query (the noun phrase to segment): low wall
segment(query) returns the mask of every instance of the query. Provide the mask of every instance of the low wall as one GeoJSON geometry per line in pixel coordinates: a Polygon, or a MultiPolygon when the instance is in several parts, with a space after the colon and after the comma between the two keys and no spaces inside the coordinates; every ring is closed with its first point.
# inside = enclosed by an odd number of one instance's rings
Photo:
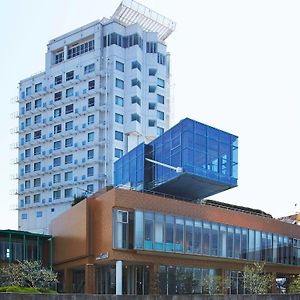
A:
{"type": "Polygon", "coordinates": [[[0,293],[0,300],[132,300],[136,299],[141,300],[300,300],[300,295],[271,295],[273,294],[265,295],[230,295],[220,296],[200,295],[196,296],[196,295],[185,296],[179,295],[167,296],[163,295],[159,296],[155,296],[151,295],[147,296],[134,296],[126,295],[122,296],[108,295],[98,295],[76,294],[59,294],[55,295],[47,294],[26,294],[4,293],[0,293]]]}

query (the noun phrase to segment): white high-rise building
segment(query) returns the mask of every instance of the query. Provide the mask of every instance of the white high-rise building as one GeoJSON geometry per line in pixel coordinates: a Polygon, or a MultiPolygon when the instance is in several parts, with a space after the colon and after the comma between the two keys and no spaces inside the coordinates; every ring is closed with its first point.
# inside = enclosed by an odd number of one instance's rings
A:
{"type": "Polygon", "coordinates": [[[140,143],[149,142],[169,128],[170,101],[169,96],[169,55],[166,48],[165,40],[175,28],[175,23],[168,19],[133,1],[123,1],[111,18],[93,22],[49,41],[46,57],[45,71],[20,81],[19,110],[18,208],[19,214],[19,229],[42,233],[46,233],[51,220],[71,206],[74,195],[80,195],[86,191],[92,193],[108,185],[113,184],[113,162],[140,143]]]}

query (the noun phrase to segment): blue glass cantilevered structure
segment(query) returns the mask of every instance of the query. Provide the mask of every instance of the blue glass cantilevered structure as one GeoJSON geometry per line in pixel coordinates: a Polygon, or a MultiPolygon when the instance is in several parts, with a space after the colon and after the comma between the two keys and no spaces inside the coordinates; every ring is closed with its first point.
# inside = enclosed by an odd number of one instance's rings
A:
{"type": "Polygon", "coordinates": [[[137,190],[158,192],[190,200],[195,200],[204,198],[234,187],[237,185],[238,147],[238,137],[220,130],[190,119],[186,118],[147,145],[143,143],[132,150],[115,162],[115,186],[128,186],[137,190]]]}

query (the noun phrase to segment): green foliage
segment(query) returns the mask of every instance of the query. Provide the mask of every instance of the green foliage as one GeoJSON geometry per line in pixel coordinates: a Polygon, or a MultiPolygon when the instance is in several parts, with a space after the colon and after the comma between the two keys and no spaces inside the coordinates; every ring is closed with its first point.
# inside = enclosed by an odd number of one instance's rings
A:
{"type": "Polygon", "coordinates": [[[250,294],[264,294],[268,293],[271,289],[273,284],[275,283],[275,279],[273,275],[268,273],[264,273],[264,268],[265,264],[256,262],[253,265],[249,265],[244,268],[244,276],[243,274],[245,287],[247,289],[250,294]]]}
{"type": "Polygon", "coordinates": [[[79,203],[83,200],[87,198],[87,196],[85,195],[78,196],[74,195],[72,206],[74,206],[79,203]]]}
{"type": "Polygon", "coordinates": [[[230,286],[230,282],[227,277],[223,279],[222,276],[218,275],[213,276],[207,275],[202,279],[201,284],[203,289],[203,293],[208,294],[224,294],[224,291],[228,289],[230,286]]]}
{"type": "Polygon", "coordinates": [[[38,294],[43,293],[48,294],[57,294],[57,292],[51,289],[45,288],[38,288],[40,289],[29,287],[10,286],[3,286],[5,287],[0,287],[0,293],[8,292],[11,293],[19,293],[38,294]]]}
{"type": "Polygon", "coordinates": [[[300,293],[300,275],[297,275],[290,283],[288,286],[288,292],[293,294],[297,294],[300,293]]]}
{"type": "Polygon", "coordinates": [[[28,287],[37,289],[38,288],[48,288],[52,286],[58,282],[57,278],[57,274],[47,269],[42,266],[41,262],[35,261],[23,261],[25,262],[18,261],[18,263],[8,264],[0,268],[1,285],[5,286],[28,287]]]}

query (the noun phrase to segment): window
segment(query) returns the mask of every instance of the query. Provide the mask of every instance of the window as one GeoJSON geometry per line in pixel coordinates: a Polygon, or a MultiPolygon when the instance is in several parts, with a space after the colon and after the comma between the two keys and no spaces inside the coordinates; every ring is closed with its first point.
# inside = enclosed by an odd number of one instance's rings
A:
{"type": "Polygon", "coordinates": [[[95,71],[95,64],[93,63],[94,64],[90,64],[84,67],[84,74],[87,74],[95,71]]]}
{"type": "Polygon", "coordinates": [[[25,158],[26,158],[30,157],[31,153],[31,149],[25,149],[25,158]]]}
{"type": "Polygon", "coordinates": [[[88,135],[88,142],[90,142],[94,141],[94,132],[89,132],[88,135]]]}
{"type": "Polygon", "coordinates": [[[35,108],[40,108],[42,105],[42,99],[36,99],[34,103],[35,103],[35,108]]]}
{"type": "Polygon", "coordinates": [[[39,84],[35,84],[35,92],[41,92],[42,90],[42,83],[37,83],[39,84]]]}
{"type": "Polygon", "coordinates": [[[57,191],[53,191],[53,199],[56,200],[61,198],[61,190],[55,190],[57,191]]]}
{"type": "Polygon", "coordinates": [[[26,205],[30,204],[31,200],[30,201],[30,196],[25,196],[25,205],[26,205]]]}
{"type": "Polygon", "coordinates": [[[35,178],[34,181],[34,187],[38,187],[41,186],[41,178],[35,178]]]}
{"type": "Polygon", "coordinates": [[[29,189],[30,187],[30,180],[25,180],[25,189],[29,189]]]}
{"type": "Polygon", "coordinates": [[[87,170],[87,177],[95,176],[94,175],[94,167],[88,167],[87,170]]]}
{"type": "Polygon", "coordinates": [[[89,132],[88,135],[88,142],[90,142],[94,141],[94,132],[89,132]]]}
{"type": "Polygon", "coordinates": [[[73,145],[73,138],[72,137],[70,138],[65,139],[65,148],[72,147],[73,145]]]}
{"type": "Polygon", "coordinates": [[[74,79],[74,71],[70,71],[66,73],[66,81],[68,81],[74,79]]]}
{"type": "Polygon", "coordinates": [[[94,122],[94,115],[90,115],[89,117],[88,115],[88,125],[95,123],[94,122]]]}
{"type": "Polygon", "coordinates": [[[73,179],[73,172],[71,171],[67,171],[69,172],[65,172],[64,176],[64,180],[67,181],[72,181],[73,179]]]}
{"type": "Polygon", "coordinates": [[[23,220],[27,220],[28,216],[27,217],[27,213],[22,213],[21,216],[22,221],[23,220]]]}
{"type": "Polygon", "coordinates": [[[63,61],[64,59],[64,52],[63,50],[59,50],[59,51],[55,53],[55,64],[57,64],[63,61]]]}
{"type": "Polygon", "coordinates": [[[26,96],[30,96],[32,93],[32,87],[30,86],[28,87],[26,87],[25,94],[26,96]]]}
{"type": "Polygon", "coordinates": [[[148,126],[151,127],[155,127],[156,123],[155,120],[149,120],[148,122],[148,126]]]}
{"type": "Polygon", "coordinates": [[[31,102],[27,102],[29,103],[26,103],[25,108],[26,111],[30,111],[31,109],[31,102]]]}
{"type": "Polygon", "coordinates": [[[90,51],[94,50],[94,40],[89,40],[91,41],[88,41],[78,45],[79,44],[77,44],[73,46],[68,48],[67,59],[69,59],[85,53],[90,51]]]}
{"type": "Polygon", "coordinates": [[[124,89],[124,81],[120,79],[116,78],[115,83],[115,85],[117,88],[124,89]]]}
{"type": "Polygon", "coordinates": [[[31,118],[26,118],[25,121],[25,126],[27,127],[31,125],[31,118]]]}
{"type": "Polygon", "coordinates": [[[119,141],[123,141],[123,133],[119,131],[115,131],[115,139],[119,141]]]}
{"type": "Polygon", "coordinates": [[[157,51],[157,43],[155,42],[147,42],[146,45],[146,52],[149,53],[156,53],[157,51]]]}
{"type": "Polygon", "coordinates": [[[31,139],[31,133],[27,133],[26,135],[25,133],[25,142],[29,142],[31,139]]]}
{"type": "Polygon", "coordinates": [[[40,203],[41,201],[41,195],[39,194],[34,194],[33,198],[33,202],[36,203],[40,203]]]}
{"type": "Polygon", "coordinates": [[[42,119],[42,115],[40,114],[35,116],[34,117],[34,123],[37,124],[41,123],[42,119]]]}
{"type": "Polygon", "coordinates": [[[131,82],[131,86],[139,86],[137,87],[141,88],[141,82],[136,78],[134,79],[132,79],[131,82]]]}
{"type": "Polygon", "coordinates": [[[118,61],[116,61],[116,70],[123,72],[124,72],[124,63],[122,63],[118,61]]]}
{"type": "Polygon", "coordinates": [[[87,184],[87,190],[89,193],[93,193],[94,191],[94,185],[93,184],[89,184],[88,186],[87,184]]]}
{"type": "Polygon", "coordinates": [[[62,82],[62,75],[57,75],[59,76],[56,76],[54,81],[55,85],[61,84],[62,82]]]}
{"type": "Polygon", "coordinates": [[[69,198],[73,197],[73,192],[72,188],[68,188],[64,190],[64,196],[65,198],[69,198]]]}
{"type": "Polygon", "coordinates": [[[54,174],[53,177],[53,182],[54,184],[62,182],[61,181],[61,175],[59,172],[58,174],[54,174]]]}
{"type": "Polygon", "coordinates": [[[58,109],[54,109],[54,118],[59,117],[61,116],[62,112],[62,108],[56,108],[58,109]]]}
{"type": "Polygon", "coordinates": [[[157,102],[163,104],[164,104],[164,96],[159,94],[157,94],[157,102]]]}
{"type": "Polygon", "coordinates": [[[30,173],[31,169],[31,165],[29,164],[27,164],[27,166],[26,164],[24,168],[25,172],[26,173],[30,173]]]}
{"type": "Polygon", "coordinates": [[[129,244],[129,228],[128,217],[128,213],[127,211],[119,210],[114,210],[113,213],[113,224],[114,232],[113,237],[114,235],[113,247],[116,248],[121,248],[125,249],[128,248],[129,244]]]}
{"type": "Polygon", "coordinates": [[[94,149],[90,149],[92,150],[88,150],[87,153],[87,159],[93,159],[94,157],[94,149]]]}
{"type": "Polygon", "coordinates": [[[141,99],[139,98],[140,97],[135,96],[131,97],[131,103],[134,104],[136,103],[137,104],[141,106],[141,99]]]}
{"type": "Polygon", "coordinates": [[[164,132],[164,128],[162,128],[158,126],[157,129],[157,135],[159,136],[163,134],[164,132]]]}
{"type": "Polygon", "coordinates": [[[65,123],[65,131],[68,131],[73,129],[73,121],[69,121],[65,123]]]}
{"type": "Polygon", "coordinates": [[[36,213],[36,217],[39,218],[43,217],[42,216],[42,211],[37,211],[36,213]]]}
{"type": "Polygon", "coordinates": [[[65,108],[65,114],[68,114],[73,112],[73,104],[69,104],[71,105],[67,105],[65,108]]]}
{"type": "Polygon", "coordinates": [[[74,91],[73,87],[66,89],[66,98],[73,96],[74,92],[74,91]]]}
{"type": "Polygon", "coordinates": [[[156,90],[156,86],[149,86],[149,93],[155,93],[156,90]]]}
{"type": "Polygon", "coordinates": [[[60,92],[56,92],[54,95],[54,101],[58,101],[62,99],[62,91],[58,91],[60,92]]]}
{"type": "Polygon", "coordinates": [[[34,140],[42,138],[41,137],[41,130],[37,130],[39,131],[35,131],[34,134],[34,140]]]}
{"type": "Polygon", "coordinates": [[[156,108],[156,103],[149,103],[149,107],[148,105],[149,109],[150,110],[155,110],[156,108]]]}
{"type": "Polygon", "coordinates": [[[136,121],[140,123],[141,121],[141,120],[140,116],[136,113],[132,114],[131,115],[131,121],[136,121]]]}
{"type": "Polygon", "coordinates": [[[132,69],[139,69],[137,70],[141,71],[141,64],[137,61],[133,61],[132,64],[132,69]]]}
{"type": "Polygon", "coordinates": [[[160,111],[157,111],[157,115],[158,119],[163,120],[164,120],[164,112],[160,111]]]}
{"type": "Polygon", "coordinates": [[[95,80],[92,80],[88,82],[88,90],[89,90],[95,89],[95,80]]]}
{"type": "Polygon", "coordinates": [[[121,124],[123,124],[123,115],[116,113],[115,114],[115,122],[121,124]]]}
{"type": "Polygon", "coordinates": [[[157,72],[157,69],[151,68],[149,70],[149,76],[155,76],[157,72]]]}
{"type": "Polygon", "coordinates": [[[40,155],[41,153],[41,146],[36,146],[38,147],[34,147],[34,155],[40,155]]]}
{"type": "Polygon", "coordinates": [[[66,155],[65,158],[65,164],[71,164],[73,161],[73,156],[71,153],[70,155],[66,155]]]}
{"type": "Polygon", "coordinates": [[[123,98],[119,96],[115,96],[115,104],[119,106],[122,106],[123,108],[124,104],[124,98],[123,98]]]}
{"type": "Polygon", "coordinates": [[[117,158],[121,158],[123,155],[123,150],[119,149],[120,148],[115,148],[115,157],[117,158]]]}
{"type": "Polygon", "coordinates": [[[54,150],[58,150],[61,149],[61,141],[55,141],[53,144],[53,148],[54,150]]]}
{"type": "Polygon", "coordinates": [[[41,169],[41,162],[38,162],[34,163],[34,171],[40,171],[41,169]]]}
{"type": "Polygon", "coordinates": [[[56,124],[58,125],[54,125],[54,134],[60,133],[62,131],[62,127],[61,124],[56,124]]]}
{"type": "Polygon", "coordinates": [[[157,53],[157,62],[160,64],[165,65],[166,63],[166,56],[160,53],[157,53]]]}
{"type": "Polygon", "coordinates": [[[89,98],[88,101],[88,107],[93,107],[95,104],[95,98],[93,97],[91,98],[89,98]]]}
{"type": "Polygon", "coordinates": [[[53,166],[56,167],[61,165],[61,157],[57,157],[53,159],[53,166]]]}
{"type": "Polygon", "coordinates": [[[166,87],[165,86],[165,81],[163,79],[159,78],[157,78],[157,85],[162,88],[166,87]]]}
{"type": "Polygon", "coordinates": [[[51,208],[51,212],[54,212],[55,210],[55,208],[51,208]]]}

